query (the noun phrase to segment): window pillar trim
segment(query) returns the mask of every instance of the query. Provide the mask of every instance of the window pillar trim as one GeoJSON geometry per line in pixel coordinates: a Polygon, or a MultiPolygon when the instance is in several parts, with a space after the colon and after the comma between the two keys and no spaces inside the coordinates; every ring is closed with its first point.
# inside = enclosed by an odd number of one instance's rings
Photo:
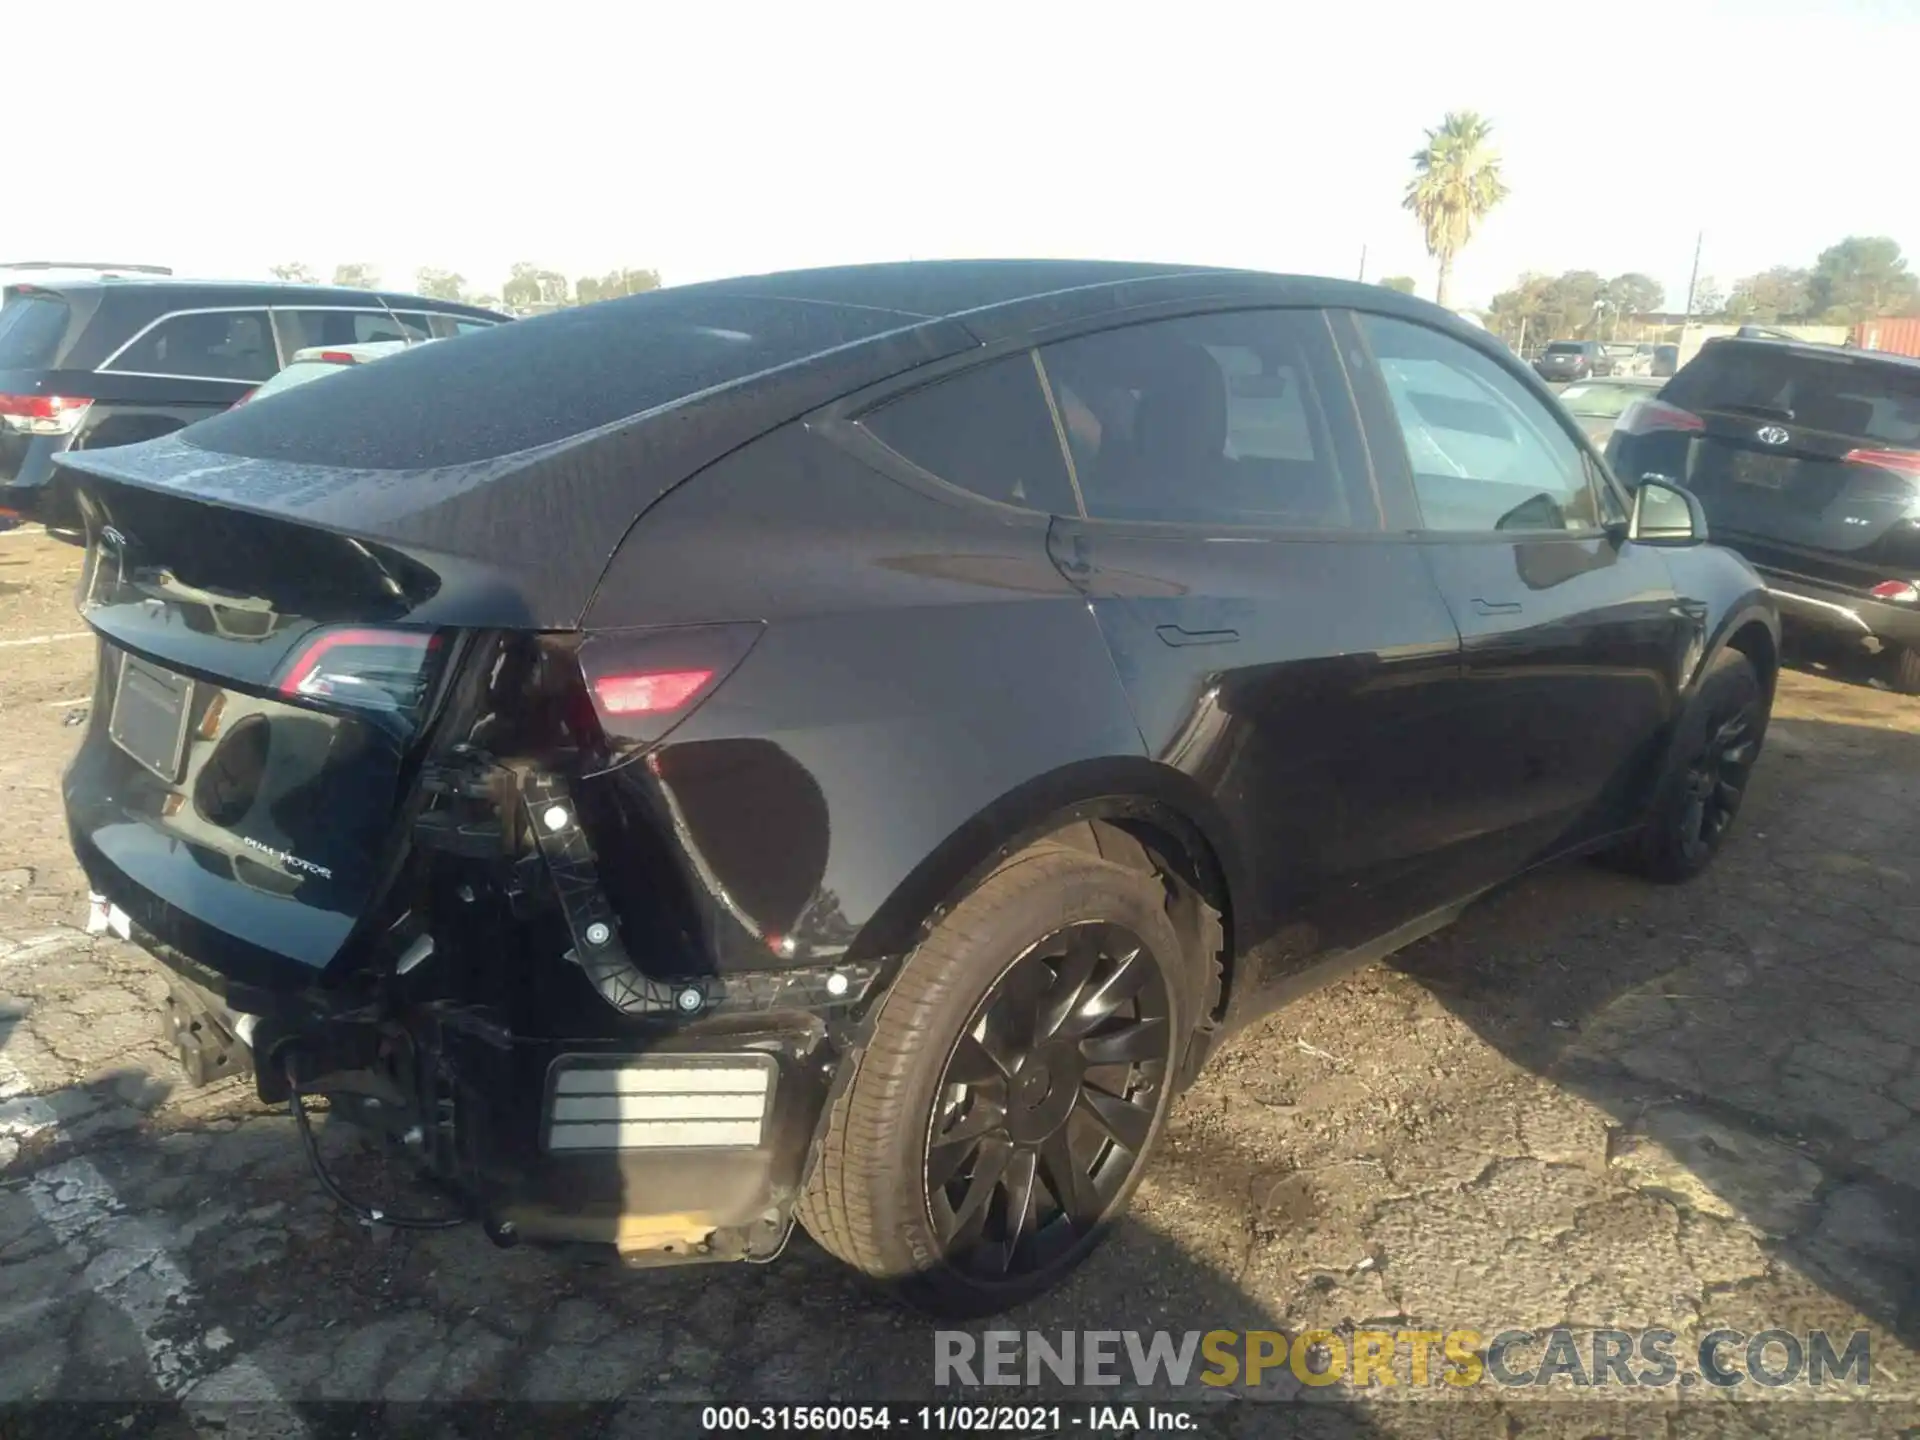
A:
{"type": "Polygon", "coordinates": [[[1039,349],[1035,348],[1028,350],[1054,426],[1055,435],[1063,457],[1068,478],[1080,519],[1089,519],[1089,513],[1083,494],[1072,449],[1055,393],[1039,349]]]}

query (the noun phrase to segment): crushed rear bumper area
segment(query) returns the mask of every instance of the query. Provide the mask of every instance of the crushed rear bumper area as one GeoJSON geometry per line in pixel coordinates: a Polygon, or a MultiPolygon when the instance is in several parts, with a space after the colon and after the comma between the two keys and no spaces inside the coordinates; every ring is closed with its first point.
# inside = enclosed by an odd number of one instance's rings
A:
{"type": "MultiPolygon", "coordinates": [[[[400,1017],[339,1010],[319,992],[274,998],[244,991],[244,1004],[273,1004],[271,1014],[241,1012],[136,925],[128,936],[166,965],[169,985],[160,1024],[190,1080],[199,1085],[252,1074],[260,1099],[316,1112],[369,1131],[403,1152],[453,1201],[444,1213],[477,1221],[496,1242],[609,1243],[630,1266],[773,1258],[784,1245],[846,1041],[818,1018],[795,1012],[660,1023],[650,1034],[617,1041],[545,1041],[510,1035],[455,1007],[433,1007],[400,1017]]],[[[409,1225],[373,1196],[345,1194],[322,1169],[321,1182],[365,1222],[409,1225]]]]}
{"type": "Polygon", "coordinates": [[[493,1239],[612,1244],[631,1265],[772,1258],[785,1243],[838,1056],[823,1032],[798,1023],[715,1034],[662,1034],[645,1049],[518,1040],[503,1047],[455,1022],[409,1029],[344,1024],[276,1041],[282,1089],[327,1096],[334,1114],[383,1135],[450,1191],[493,1239]]]}

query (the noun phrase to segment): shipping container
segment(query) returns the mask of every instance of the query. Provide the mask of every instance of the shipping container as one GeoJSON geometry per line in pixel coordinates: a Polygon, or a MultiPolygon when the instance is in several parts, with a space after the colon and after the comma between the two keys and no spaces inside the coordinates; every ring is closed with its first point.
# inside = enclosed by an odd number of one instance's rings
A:
{"type": "Polygon", "coordinates": [[[1853,342],[1859,348],[1877,350],[1920,358],[1920,317],[1886,318],[1861,322],[1854,327],[1853,342]]]}

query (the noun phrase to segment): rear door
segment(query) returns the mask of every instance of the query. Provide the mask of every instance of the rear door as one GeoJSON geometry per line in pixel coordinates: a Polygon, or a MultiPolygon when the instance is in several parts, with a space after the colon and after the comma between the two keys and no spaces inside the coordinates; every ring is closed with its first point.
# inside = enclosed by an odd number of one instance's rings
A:
{"type": "Polygon", "coordinates": [[[1463,889],[1496,882],[1540,859],[1629,822],[1677,706],[1677,674],[1688,643],[1702,633],[1706,607],[1677,596],[1663,556],[1605,528],[1624,519],[1624,507],[1599,466],[1574,438],[1562,413],[1490,356],[1453,337],[1400,318],[1349,316],[1374,361],[1361,371],[1375,462],[1409,475],[1419,513],[1420,549],[1463,639],[1462,684],[1446,723],[1447,762],[1458,776],[1461,823],[1450,865],[1463,889]]]}
{"type": "Polygon", "coordinates": [[[1667,433],[1668,450],[1684,450],[1684,480],[1703,501],[1713,536],[1767,569],[1862,591],[1891,578],[1920,577],[1920,365],[1757,343],[1722,342],[1707,348],[1662,391],[1662,399],[1699,419],[1699,430],[1667,433]]]}
{"type": "Polygon", "coordinates": [[[1057,518],[1049,542],[1059,568],[1087,595],[1127,690],[1149,754],[1189,775],[1233,832],[1252,873],[1244,895],[1236,890],[1236,930],[1261,951],[1263,981],[1278,981],[1314,954],[1370,940],[1441,902],[1428,861],[1449,827],[1429,713],[1456,677],[1458,636],[1414,546],[1387,526],[1392,500],[1376,493],[1342,366],[1322,311],[1263,310],[1190,317],[1105,331],[1047,346],[1040,352],[1085,514],[1057,518]]]}
{"type": "MultiPolygon", "coordinates": [[[[72,449],[100,449],[135,443],[157,437],[226,410],[279,370],[279,354],[268,312],[263,306],[175,310],[152,321],[112,348],[89,379],[95,401],[72,449]]],[[[111,322],[112,308],[104,303],[98,323],[111,322]]]]}

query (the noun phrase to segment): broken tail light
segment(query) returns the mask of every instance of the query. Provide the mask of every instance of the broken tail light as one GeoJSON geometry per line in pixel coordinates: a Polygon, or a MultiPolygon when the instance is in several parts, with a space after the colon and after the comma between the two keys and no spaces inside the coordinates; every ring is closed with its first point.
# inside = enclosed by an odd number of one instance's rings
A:
{"type": "Polygon", "coordinates": [[[421,722],[446,645],[438,632],[377,628],[345,627],[318,631],[300,646],[285,665],[275,688],[285,697],[347,708],[375,718],[387,729],[410,734],[421,722]]]}
{"type": "Polygon", "coordinates": [[[69,435],[76,430],[93,401],[89,398],[53,395],[16,395],[0,394],[0,429],[35,435],[69,435]]]}

